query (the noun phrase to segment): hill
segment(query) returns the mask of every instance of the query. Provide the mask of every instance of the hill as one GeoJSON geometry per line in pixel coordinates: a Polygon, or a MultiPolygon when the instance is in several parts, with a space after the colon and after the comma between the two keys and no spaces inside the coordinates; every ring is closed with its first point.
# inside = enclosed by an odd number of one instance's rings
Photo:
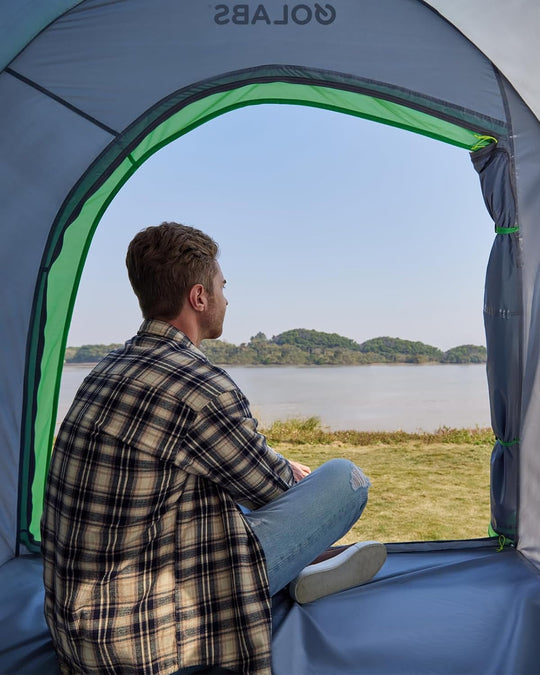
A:
{"type": "Polygon", "coordinates": [[[306,350],[321,348],[324,349],[330,348],[343,349],[360,350],[360,345],[353,340],[339,335],[335,333],[329,333],[308,329],[294,329],[282,333],[272,338],[272,342],[279,345],[290,344],[306,350]]]}
{"type": "Polygon", "coordinates": [[[360,344],[351,339],[337,334],[305,329],[293,329],[268,339],[264,333],[258,333],[250,339],[249,343],[238,346],[220,341],[204,341],[201,348],[213,362],[228,365],[355,365],[389,363],[480,363],[486,361],[486,350],[484,346],[464,345],[453,348],[445,352],[433,346],[421,342],[389,337],[378,337],[360,344]]]}
{"type": "MultiPolygon", "coordinates": [[[[212,362],[222,365],[357,365],[391,363],[481,363],[486,361],[486,350],[484,346],[461,345],[444,352],[433,346],[417,341],[412,341],[384,336],[371,339],[360,344],[349,338],[336,334],[300,328],[281,333],[269,339],[261,331],[252,337],[249,342],[238,345],[219,340],[205,340],[201,345],[202,350],[212,362]]],[[[80,347],[67,347],[65,359],[65,363],[90,363],[97,362],[110,351],[121,345],[115,344],[109,345],[84,345],[80,347]]]]}
{"type": "Polygon", "coordinates": [[[453,348],[444,353],[443,360],[444,363],[482,363],[486,362],[487,354],[486,347],[467,344],[453,348]]]}
{"type": "Polygon", "coordinates": [[[380,337],[366,341],[360,346],[360,350],[364,353],[379,357],[386,362],[401,362],[412,363],[441,362],[443,358],[444,354],[440,349],[423,343],[418,341],[409,341],[398,338],[384,337],[380,337]]]}

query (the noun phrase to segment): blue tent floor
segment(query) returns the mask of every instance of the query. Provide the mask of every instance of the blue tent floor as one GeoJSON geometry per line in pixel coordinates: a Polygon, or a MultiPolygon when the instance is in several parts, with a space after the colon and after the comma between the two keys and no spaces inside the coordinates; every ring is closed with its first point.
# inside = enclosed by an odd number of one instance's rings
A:
{"type": "MultiPolygon", "coordinates": [[[[303,606],[292,603],[284,593],[275,599],[274,618],[273,659],[275,675],[410,674],[511,674],[540,675],[540,575],[538,570],[513,548],[498,553],[492,541],[390,545],[387,561],[375,579],[368,584],[303,606]]],[[[37,557],[11,559],[0,568],[0,674],[55,675],[58,671],[43,614],[43,596],[41,562],[37,557]]]]}

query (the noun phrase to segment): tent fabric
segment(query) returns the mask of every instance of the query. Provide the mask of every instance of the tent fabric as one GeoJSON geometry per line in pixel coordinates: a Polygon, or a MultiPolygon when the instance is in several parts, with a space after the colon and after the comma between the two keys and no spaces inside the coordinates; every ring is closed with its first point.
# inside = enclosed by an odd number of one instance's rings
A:
{"type": "Polygon", "coordinates": [[[50,23],[63,13],[77,4],[82,0],[48,0],[44,2],[40,0],[19,0],[15,3],[10,0],[0,0],[0,14],[2,18],[2,40],[0,44],[0,69],[2,69],[37,35],[50,23]]]}
{"type": "MultiPolygon", "coordinates": [[[[371,675],[463,674],[468,673],[531,675],[538,672],[538,654],[537,637],[540,626],[540,577],[536,568],[513,548],[498,552],[492,541],[462,543],[390,545],[387,561],[373,582],[302,606],[293,603],[285,591],[274,598],[273,667],[274,675],[349,675],[353,673],[371,675]]],[[[0,673],[58,675],[58,668],[43,613],[43,594],[41,560],[37,557],[23,557],[10,561],[0,568],[0,673]]]]}
{"type": "Polygon", "coordinates": [[[520,454],[519,462],[518,505],[518,516],[519,532],[518,547],[528,558],[540,566],[540,361],[540,195],[539,184],[540,130],[538,121],[509,84],[504,84],[504,91],[514,130],[512,137],[515,191],[519,224],[519,245],[523,300],[523,320],[521,333],[523,362],[521,389],[520,454]]]}
{"type": "MultiPolygon", "coordinates": [[[[536,3],[525,0],[515,0],[496,3],[491,0],[475,0],[474,4],[467,0],[424,0],[428,4],[454,25],[480,49],[514,85],[536,116],[540,119],[540,84],[536,75],[537,65],[540,61],[540,45],[537,39],[536,27],[538,23],[540,9],[536,3]]],[[[6,35],[0,45],[0,67],[7,65],[25,45],[54,19],[81,2],[81,0],[49,0],[45,3],[40,0],[18,0],[17,4],[9,0],[1,0],[0,5],[6,35]]]]}
{"type": "MultiPolygon", "coordinates": [[[[341,0],[335,4],[336,18],[331,25],[323,25],[313,20],[303,26],[291,20],[286,26],[268,25],[264,20],[252,23],[255,4],[251,9],[249,24],[217,23],[214,7],[192,0],[156,0],[150,12],[146,0],[131,0],[124,2],[88,0],[77,5],[34,39],[10,65],[14,71],[111,129],[120,132],[142,112],[171,93],[189,85],[215,78],[216,73],[232,73],[266,64],[301,65],[308,68],[361,75],[365,80],[393,85],[404,91],[424,93],[435,101],[449,101],[458,107],[501,120],[506,120],[492,64],[455,30],[421,3],[408,0],[362,0],[341,0]],[[159,35],[159,50],[155,43],[155,35],[159,35]],[[104,69],[104,63],[115,65],[104,69]]],[[[271,2],[268,9],[274,21],[280,20],[279,3],[271,2]]]]}
{"type": "Polygon", "coordinates": [[[395,549],[373,582],[305,606],[293,605],[274,633],[273,646],[273,668],[275,675],[307,674],[314,675],[349,675],[353,673],[375,675],[420,675],[445,674],[458,675],[467,673],[529,675],[537,674],[539,661],[538,630],[540,623],[540,591],[538,571],[522,556],[513,549],[498,553],[494,547],[418,550],[413,545],[395,549]]]}
{"type": "Polygon", "coordinates": [[[519,479],[519,436],[521,405],[521,385],[522,357],[521,353],[522,301],[521,266],[516,208],[511,178],[510,155],[507,148],[498,143],[472,153],[472,161],[479,174],[484,200],[495,225],[496,236],[487,267],[484,303],[484,317],[488,356],[487,367],[492,425],[496,439],[491,461],[491,492],[492,528],[512,540],[517,540],[518,485],[519,479]]]}
{"type": "Polygon", "coordinates": [[[495,2],[487,0],[426,0],[426,2],[438,11],[464,34],[488,57],[513,85],[539,120],[540,118],[540,81],[537,75],[540,58],[540,43],[537,38],[537,30],[540,19],[540,4],[526,0],[506,0],[506,2],[495,2]]]}

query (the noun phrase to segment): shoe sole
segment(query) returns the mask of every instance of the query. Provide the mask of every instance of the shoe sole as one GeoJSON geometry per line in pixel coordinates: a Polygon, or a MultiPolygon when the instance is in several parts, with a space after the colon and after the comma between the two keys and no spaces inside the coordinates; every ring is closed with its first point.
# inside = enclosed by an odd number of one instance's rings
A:
{"type": "Polygon", "coordinates": [[[291,585],[290,590],[292,597],[300,604],[305,604],[321,598],[365,583],[371,580],[380,569],[386,560],[386,547],[379,542],[369,541],[355,544],[336,556],[320,563],[313,564],[305,568],[291,585]]]}

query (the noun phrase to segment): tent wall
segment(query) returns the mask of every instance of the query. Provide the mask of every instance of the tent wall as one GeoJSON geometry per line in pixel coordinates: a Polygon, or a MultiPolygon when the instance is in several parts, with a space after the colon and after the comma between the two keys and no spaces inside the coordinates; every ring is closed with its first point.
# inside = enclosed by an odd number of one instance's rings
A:
{"type": "Polygon", "coordinates": [[[540,566],[540,178],[539,174],[540,142],[540,123],[524,104],[509,84],[505,83],[505,91],[513,124],[512,135],[515,158],[515,174],[522,261],[523,295],[523,369],[520,473],[519,478],[519,550],[540,566]]]}
{"type": "MultiPolygon", "coordinates": [[[[49,361],[50,345],[61,345],[70,311],[64,313],[65,320],[46,335],[48,273],[70,240],[69,228],[102,185],[123,162],[130,162],[130,151],[175,112],[170,101],[189,92],[195,102],[210,92],[211,87],[229,77],[224,93],[244,85],[275,82],[323,86],[387,100],[439,118],[478,133],[507,138],[508,120],[497,75],[490,61],[435,12],[419,0],[337,0],[331,4],[336,16],[318,15],[315,4],[291,5],[285,22],[284,3],[268,0],[263,14],[255,2],[243,3],[247,13],[234,14],[232,3],[217,7],[195,0],[85,0],[47,27],[14,59],[0,77],[3,124],[0,130],[0,155],[9,159],[0,165],[0,198],[3,230],[2,265],[3,322],[0,328],[0,440],[3,446],[0,470],[7,477],[0,503],[0,562],[14,553],[17,506],[17,477],[20,448],[32,452],[35,438],[27,434],[49,435],[51,422],[30,432],[28,422],[36,418],[34,393],[44,381],[54,399],[54,388],[46,378],[60,369],[57,357],[49,361]],[[94,181],[97,166],[103,173],[94,181]]],[[[83,261],[96,221],[86,222],[87,236],[81,238],[74,266],[83,261]]],[[[22,484],[32,471],[34,459],[30,454],[23,463],[22,484]]],[[[31,511],[30,494],[22,500],[22,513],[31,511]]],[[[529,202],[531,187],[521,187],[529,202]]]]}
{"type": "Polygon", "coordinates": [[[9,106],[2,106],[3,122],[0,128],[0,157],[5,158],[19,157],[17,162],[1,161],[0,175],[2,214],[2,242],[0,258],[3,277],[0,291],[3,320],[0,330],[2,349],[0,353],[0,441],[3,482],[0,512],[0,561],[14,552],[21,426],[26,366],[26,341],[30,325],[36,281],[48,239],[50,227],[73,179],[87,168],[89,156],[93,158],[110,137],[67,109],[6,74],[0,76],[0,101],[10,101],[9,106]]]}

